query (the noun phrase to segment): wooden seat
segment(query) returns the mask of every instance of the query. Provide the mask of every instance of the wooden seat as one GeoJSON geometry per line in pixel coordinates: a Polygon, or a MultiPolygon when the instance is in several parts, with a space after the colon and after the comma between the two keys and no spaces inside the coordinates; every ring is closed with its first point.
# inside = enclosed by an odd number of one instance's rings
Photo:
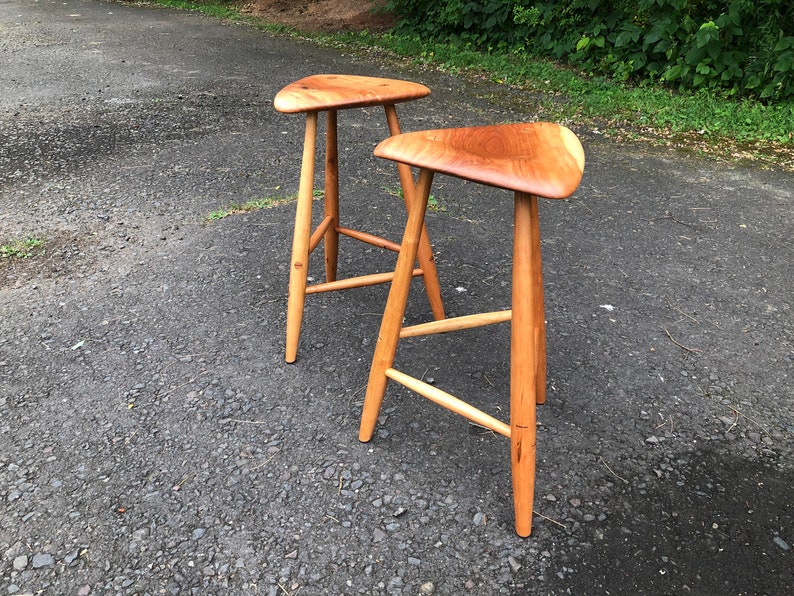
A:
{"type": "MultiPolygon", "coordinates": [[[[392,281],[393,273],[377,273],[337,280],[338,242],[340,234],[383,248],[398,251],[399,244],[366,232],[342,227],[339,222],[339,184],[337,130],[337,114],[339,110],[381,105],[385,110],[389,133],[395,135],[401,133],[395,104],[425,97],[431,92],[426,86],[407,81],[350,75],[323,74],[310,76],[285,86],[274,98],[274,109],[284,113],[306,113],[306,125],[294,231],[290,272],[285,359],[292,363],[296,359],[306,294],[359,287],[392,281]],[[320,224],[312,231],[312,202],[314,186],[314,163],[319,112],[326,112],[326,147],[324,201],[324,217],[320,224]],[[308,286],[309,256],[322,241],[324,246],[326,281],[308,286]]],[[[423,227],[419,242],[418,267],[412,269],[412,276],[422,276],[434,319],[444,319],[444,310],[431,245],[423,227]]],[[[398,172],[407,209],[413,204],[415,188],[413,176],[409,166],[399,163],[398,172]]]]}
{"type": "Polygon", "coordinates": [[[359,439],[366,442],[372,437],[389,378],[480,425],[510,438],[516,533],[527,537],[531,531],[535,468],[536,422],[535,406],[545,401],[546,369],[546,342],[537,197],[559,199],[571,196],[580,182],[584,166],[584,152],[576,136],[567,128],[551,123],[530,123],[416,132],[392,137],[381,142],[374,151],[377,156],[420,168],[416,198],[411,206],[391,288],[384,314],[372,363],[362,415],[359,439]],[[424,214],[435,172],[514,191],[514,235],[511,309],[470,315],[403,327],[403,320],[413,265],[424,224],[424,214]],[[446,392],[394,368],[395,355],[400,338],[459,330],[511,320],[510,420],[508,425],[446,392]]]}

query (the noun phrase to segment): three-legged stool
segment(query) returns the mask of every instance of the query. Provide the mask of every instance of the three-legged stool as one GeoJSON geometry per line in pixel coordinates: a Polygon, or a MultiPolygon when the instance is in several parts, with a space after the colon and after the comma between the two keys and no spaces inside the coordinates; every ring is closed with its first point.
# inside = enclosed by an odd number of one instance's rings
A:
{"type": "Polygon", "coordinates": [[[545,326],[537,197],[556,199],[570,197],[580,182],[584,165],[584,152],[576,136],[567,128],[549,123],[530,123],[415,132],[392,137],[380,142],[374,155],[420,168],[417,192],[409,209],[409,214],[373,358],[362,415],[359,439],[366,442],[372,437],[389,378],[484,427],[510,438],[516,533],[522,536],[530,535],[534,487],[536,439],[536,405],[545,402],[546,367],[545,326]],[[469,315],[405,327],[403,321],[413,266],[423,232],[425,210],[435,172],[514,191],[514,233],[511,310],[469,315]],[[510,393],[510,421],[509,426],[443,390],[393,368],[398,343],[401,338],[459,330],[511,320],[510,393]]]}
{"type": "MultiPolygon", "coordinates": [[[[306,294],[368,286],[391,281],[393,273],[378,273],[337,280],[338,242],[340,234],[383,248],[399,251],[399,244],[362,231],[341,227],[339,221],[339,189],[337,127],[337,110],[382,105],[385,109],[390,135],[401,133],[395,104],[425,97],[431,92],[426,86],[411,82],[362,76],[328,74],[309,76],[286,86],[274,98],[274,107],[282,113],[306,113],[306,126],[294,230],[289,285],[285,360],[290,363],[296,359],[306,294]],[[318,115],[321,111],[326,113],[326,148],[324,202],[324,219],[312,232],[312,204],[318,115]],[[322,240],[324,244],[326,281],[308,286],[309,256],[322,240]]],[[[426,232],[422,226],[417,253],[418,268],[411,267],[413,276],[422,276],[434,318],[438,320],[445,317],[433,254],[426,232]]],[[[414,180],[409,166],[399,163],[398,171],[406,205],[409,211],[414,202],[414,180]]]]}

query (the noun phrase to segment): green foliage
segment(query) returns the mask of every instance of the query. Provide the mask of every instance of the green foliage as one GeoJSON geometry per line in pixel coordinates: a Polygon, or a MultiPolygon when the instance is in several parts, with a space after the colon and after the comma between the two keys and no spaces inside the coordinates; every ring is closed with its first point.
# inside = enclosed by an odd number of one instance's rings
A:
{"type": "MultiPolygon", "coordinates": [[[[580,71],[531,54],[531,44],[526,40],[509,47],[506,42],[480,46],[462,36],[417,35],[410,28],[379,35],[368,32],[310,36],[318,43],[347,51],[362,51],[369,55],[373,47],[380,47],[420,64],[427,63],[445,71],[466,73],[477,81],[485,79],[507,84],[491,99],[519,110],[530,110],[535,118],[574,123],[582,127],[590,127],[610,136],[628,135],[680,141],[731,157],[739,155],[788,168],[793,166],[790,147],[794,146],[794,100],[767,100],[704,86],[699,91],[660,89],[660,77],[643,79],[631,70],[632,85],[616,80],[616,76],[583,75],[580,71]]],[[[514,3],[514,21],[537,25],[549,17],[527,1],[514,3]]],[[[219,209],[208,216],[208,221],[246,210],[249,203],[219,209]]],[[[291,35],[290,30],[251,19],[253,26],[291,35]]],[[[677,29],[676,23],[657,21],[660,30],[677,29]]],[[[788,41],[775,44],[775,51],[792,50],[788,41]]],[[[198,8],[193,1],[184,0],[186,8],[198,8]]],[[[295,197],[273,198],[269,200],[291,200],[295,197]]],[[[425,2],[425,6],[434,7],[438,2],[425,2]]],[[[571,43],[576,44],[582,35],[576,35],[571,43]]],[[[150,0],[170,3],[176,0],[150,0]]],[[[791,37],[790,26],[784,33],[791,37]]],[[[201,4],[206,9],[211,0],[201,4]]],[[[273,206],[265,203],[257,208],[273,206]]],[[[594,30],[596,37],[603,32],[594,30]]]]}
{"type": "Polygon", "coordinates": [[[520,50],[530,55],[563,60],[587,72],[605,74],[618,80],[639,83],[662,83],[682,89],[715,89],[739,96],[751,96],[772,102],[794,98],[794,4],[787,0],[577,0],[390,0],[389,7],[402,17],[397,30],[403,33],[413,32],[423,37],[461,42],[486,50],[520,50]]]}
{"type": "Polygon", "coordinates": [[[570,121],[580,125],[587,121],[592,126],[621,127],[627,125],[636,129],[654,130],[673,135],[697,133],[698,139],[716,141],[721,139],[750,144],[765,141],[786,144],[794,143],[794,102],[765,103],[752,98],[737,98],[705,88],[698,91],[675,91],[654,85],[646,86],[627,85],[605,76],[584,76],[575,70],[544,60],[531,57],[519,48],[510,52],[480,51],[463,42],[423,40],[417,37],[390,34],[361,40],[364,45],[378,44],[420,63],[432,63],[446,71],[474,73],[477,80],[486,77],[495,82],[509,84],[517,93],[506,90],[492,99],[510,104],[529,102],[536,118],[565,122],[570,121]]]}
{"type": "MultiPolygon", "coordinates": [[[[43,246],[43,240],[39,238],[28,237],[23,239],[14,239],[4,244],[0,244],[0,258],[29,258],[35,255],[35,250],[43,246]]],[[[43,254],[43,248],[38,254],[43,254]]]]}

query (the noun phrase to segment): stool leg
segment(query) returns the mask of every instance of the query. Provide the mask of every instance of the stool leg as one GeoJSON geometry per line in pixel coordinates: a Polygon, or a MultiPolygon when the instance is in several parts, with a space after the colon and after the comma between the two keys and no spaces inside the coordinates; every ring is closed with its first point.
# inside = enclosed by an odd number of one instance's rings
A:
{"type": "Polygon", "coordinates": [[[535,197],[530,203],[531,237],[533,241],[532,252],[532,269],[534,293],[534,309],[533,324],[535,344],[536,364],[536,404],[544,404],[546,395],[546,333],[541,249],[538,207],[538,201],[535,197]]]}
{"type": "Polygon", "coordinates": [[[338,255],[339,197],[338,150],[337,133],[337,114],[335,110],[327,111],[326,132],[326,153],[324,199],[324,216],[332,218],[332,223],[324,234],[324,251],[326,274],[326,281],[335,281],[337,274],[338,255]]]}
{"type": "Polygon", "coordinates": [[[317,112],[308,112],[306,116],[306,127],[294,230],[290,273],[287,317],[286,350],[285,360],[289,363],[295,362],[296,357],[305,299],[309,260],[309,248],[311,232],[312,208],[317,127],[318,116],[317,112]]]}
{"type": "Polygon", "coordinates": [[[516,193],[512,285],[511,359],[510,402],[511,454],[516,533],[526,538],[531,531],[536,452],[536,405],[539,388],[538,364],[541,358],[537,351],[541,347],[538,340],[540,327],[543,323],[542,302],[542,273],[538,270],[541,263],[537,203],[536,197],[523,193],[516,193]]]}
{"type": "MultiPolygon", "coordinates": [[[[426,292],[434,318],[439,321],[445,318],[445,314],[441,294],[441,290],[431,244],[425,226],[423,225],[417,256],[418,256],[419,266],[423,272],[423,280],[426,292]]],[[[398,163],[397,168],[407,209],[410,210],[416,191],[411,169],[408,165],[398,163]]],[[[386,105],[385,109],[390,132],[392,136],[400,134],[401,130],[394,105],[386,105]]]]}
{"type": "Polygon", "coordinates": [[[386,370],[392,366],[395,357],[410,287],[413,270],[424,225],[424,216],[434,172],[428,170],[421,170],[415,199],[410,206],[405,230],[379,333],[371,368],[361,419],[359,441],[368,442],[373,434],[385,393],[387,383],[386,370]]]}

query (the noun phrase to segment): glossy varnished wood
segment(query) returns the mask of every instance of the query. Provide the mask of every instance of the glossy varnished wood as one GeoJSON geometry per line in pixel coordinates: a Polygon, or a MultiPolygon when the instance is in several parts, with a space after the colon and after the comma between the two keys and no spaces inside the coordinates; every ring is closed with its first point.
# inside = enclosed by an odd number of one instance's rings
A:
{"type": "Polygon", "coordinates": [[[579,185],[584,165],[584,154],[581,144],[573,132],[562,126],[552,123],[539,122],[424,131],[404,134],[384,140],[375,148],[375,155],[402,163],[423,168],[493,186],[552,199],[569,197],[579,185]]]}
{"type": "Polygon", "coordinates": [[[584,156],[580,142],[570,130],[554,124],[536,123],[418,132],[393,137],[379,144],[375,154],[406,164],[420,167],[419,181],[409,205],[409,215],[373,358],[362,414],[359,435],[360,441],[369,441],[373,435],[388,381],[395,381],[441,406],[510,438],[515,530],[521,537],[531,534],[536,458],[536,405],[545,402],[546,368],[545,325],[538,197],[563,198],[573,193],[583,176],[584,156]],[[419,241],[433,177],[436,171],[514,191],[514,224],[512,290],[512,309],[464,316],[406,327],[402,326],[413,265],[419,250],[419,241]],[[454,396],[393,367],[400,338],[454,331],[511,320],[510,395],[510,421],[507,425],[454,396]]]}
{"type": "Polygon", "coordinates": [[[321,74],[306,77],[284,87],[274,98],[274,109],[284,113],[294,113],[345,109],[381,105],[392,105],[425,97],[430,94],[430,90],[423,85],[413,82],[364,76],[332,74],[321,74]]]}
{"type": "Polygon", "coordinates": [[[516,532],[523,537],[530,535],[533,502],[536,459],[536,403],[542,401],[538,393],[545,392],[545,341],[543,357],[539,352],[538,334],[542,328],[545,336],[542,277],[539,269],[541,265],[537,202],[537,196],[516,192],[514,200],[514,236],[512,282],[511,352],[510,363],[510,428],[512,481],[516,532]],[[539,361],[544,363],[543,375],[539,374],[539,361]],[[544,389],[539,388],[542,381],[544,389]]]}
{"type": "MultiPolygon", "coordinates": [[[[430,92],[426,86],[407,81],[348,75],[314,75],[292,83],[279,92],[273,102],[277,110],[289,113],[305,113],[306,130],[296,213],[290,273],[285,354],[287,363],[296,360],[306,294],[362,287],[391,281],[393,273],[365,275],[338,280],[337,273],[340,234],[387,249],[399,251],[398,244],[369,233],[340,226],[339,185],[338,110],[378,105],[383,105],[390,135],[401,134],[395,104],[427,96],[430,92]],[[312,231],[312,210],[315,158],[319,111],[326,114],[324,213],[323,221],[312,231]],[[308,285],[309,256],[322,241],[324,247],[326,282],[308,285]]],[[[412,275],[421,275],[434,318],[439,321],[445,317],[435,263],[430,242],[423,226],[417,257],[419,265],[412,275]]],[[[397,167],[407,209],[413,203],[414,181],[410,166],[398,163],[397,167]]]]}

